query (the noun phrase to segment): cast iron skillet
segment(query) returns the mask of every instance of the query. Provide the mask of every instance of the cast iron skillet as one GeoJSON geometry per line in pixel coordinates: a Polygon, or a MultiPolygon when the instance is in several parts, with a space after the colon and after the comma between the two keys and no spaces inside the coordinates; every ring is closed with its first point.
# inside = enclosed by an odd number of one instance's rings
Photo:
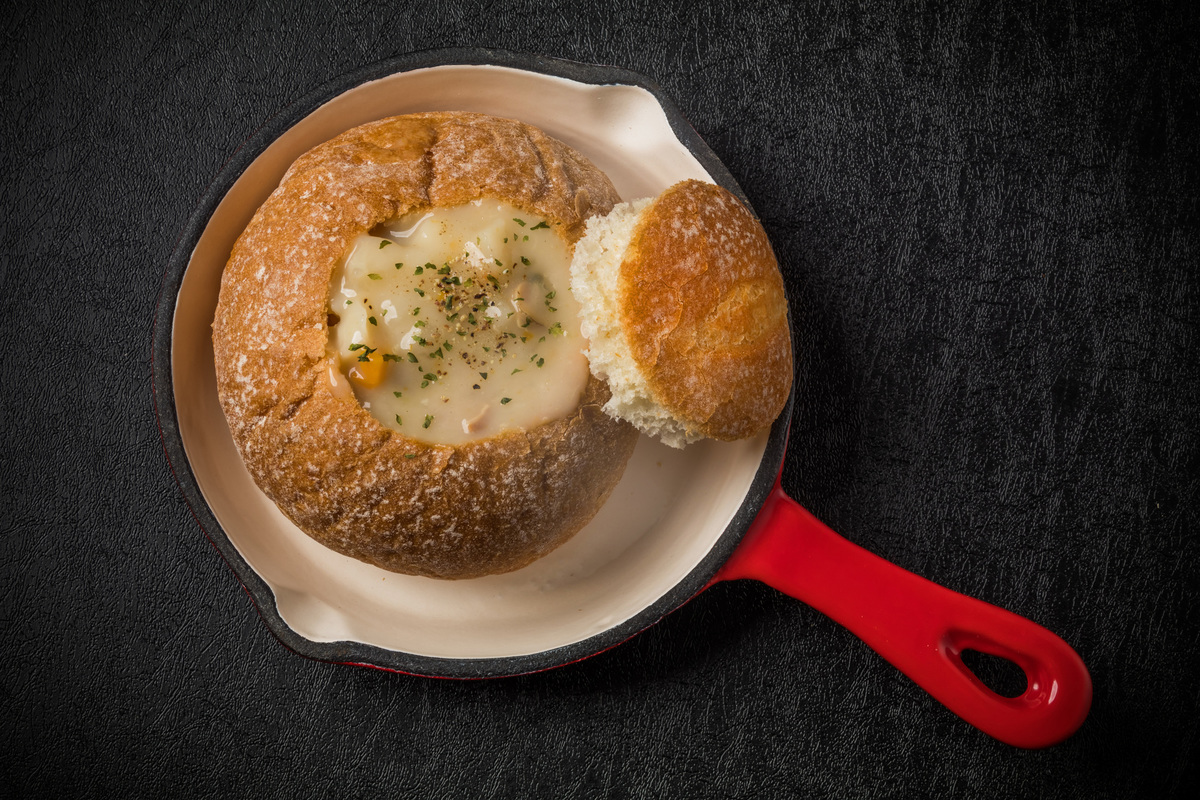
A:
{"type": "Polygon", "coordinates": [[[529,121],[585,153],[608,173],[625,198],[650,195],[687,176],[712,180],[745,199],[737,183],[655,83],[629,71],[498,51],[462,49],[413,54],[365,68],[322,87],[270,121],[235,153],[206,193],[183,233],[164,275],[156,318],[153,348],[154,401],[168,461],[199,525],[238,577],[271,631],[292,651],[316,659],[447,678],[499,677],[548,669],[593,655],[635,635],[715,582],[752,577],[810,604],[849,629],[967,722],[1007,743],[1027,748],[1061,742],[1082,724],[1091,702],[1091,680],[1081,660],[1063,640],[1028,620],[921,579],[843,540],[786,496],[779,485],[792,399],[768,434],[737,444],[700,443],[681,454],[643,438],[619,487],[594,522],[560,550],[515,574],[449,583],[394,575],[326,551],[294,528],[254,487],[237,456],[215,397],[210,331],[220,272],[233,241],[292,160],[306,149],[364,121],[412,111],[446,109],[485,111],[529,121]],[[961,660],[965,649],[1009,659],[1023,670],[1028,684],[1019,697],[1005,698],[985,686],[961,660]]]}

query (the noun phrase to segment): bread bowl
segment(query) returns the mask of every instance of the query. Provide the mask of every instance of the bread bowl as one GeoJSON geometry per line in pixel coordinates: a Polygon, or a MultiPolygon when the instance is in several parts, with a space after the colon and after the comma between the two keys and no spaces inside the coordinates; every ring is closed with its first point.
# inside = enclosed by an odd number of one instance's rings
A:
{"type": "MultiPolygon", "coordinates": [[[[633,428],[600,412],[609,395],[602,382],[585,373],[567,413],[531,426],[503,426],[485,436],[453,441],[430,439],[430,425],[392,425],[363,406],[344,368],[345,348],[331,347],[330,329],[341,324],[330,305],[332,280],[366,241],[399,242],[380,227],[418,212],[459,209],[482,203],[503,205],[531,218],[513,231],[540,225],[539,235],[557,238],[567,256],[590,214],[606,211],[619,199],[610,181],[584,157],[529,125],[480,114],[440,112],[395,117],[357,127],[305,153],[295,162],[240,236],[225,268],[212,329],[219,399],[240,455],[257,485],[302,531],[333,550],[395,572],[441,578],[465,578],[516,570],[557,547],[589,521],[617,482],[638,436],[633,428]]],[[[384,353],[378,347],[356,347],[350,361],[408,369],[408,356],[420,352],[420,370],[430,369],[429,350],[410,342],[409,351],[384,353]],[[394,358],[374,363],[374,355],[394,358]]],[[[444,308],[446,327],[424,344],[458,340],[444,308]]],[[[416,390],[440,392],[439,382],[416,390]]]]}
{"type": "Polygon", "coordinates": [[[582,330],[590,343],[588,355],[593,373],[607,381],[612,394],[604,410],[675,448],[706,438],[728,441],[747,438],[769,427],[785,406],[791,390],[793,364],[783,280],[765,232],[753,214],[727,189],[702,181],[685,179],[655,197],[617,205],[608,215],[589,220],[586,236],[577,244],[571,268],[573,292],[582,305],[582,330]]]}

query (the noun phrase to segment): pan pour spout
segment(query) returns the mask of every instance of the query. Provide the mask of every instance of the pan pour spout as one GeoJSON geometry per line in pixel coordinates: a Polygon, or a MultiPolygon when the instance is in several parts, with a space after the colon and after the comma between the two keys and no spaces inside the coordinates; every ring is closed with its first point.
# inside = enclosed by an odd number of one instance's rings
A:
{"type": "Polygon", "coordinates": [[[1092,683],[1083,661],[1065,641],[1036,623],[992,605],[955,592],[901,569],[840,537],[784,493],[777,478],[774,489],[741,544],[712,581],[754,578],[810,605],[843,625],[962,719],[1000,741],[1022,748],[1043,748],[1065,740],[1082,725],[1091,705],[1092,683]],[[971,649],[1014,662],[1026,675],[1026,690],[1017,697],[1005,697],[991,690],[963,663],[962,652],[971,649]]]}

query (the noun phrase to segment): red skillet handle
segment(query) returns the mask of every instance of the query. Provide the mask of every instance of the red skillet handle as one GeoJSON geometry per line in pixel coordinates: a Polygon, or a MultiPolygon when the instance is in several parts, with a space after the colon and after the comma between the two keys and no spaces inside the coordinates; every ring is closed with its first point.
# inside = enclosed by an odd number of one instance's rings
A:
{"type": "Polygon", "coordinates": [[[1044,747],[1060,742],[1077,730],[1087,716],[1092,696],[1091,678],[1081,659],[1062,639],[1035,623],[997,607],[957,593],[908,572],[841,538],[784,493],[778,483],[740,546],[713,581],[754,577],[812,606],[850,630],[949,709],[980,730],[1008,744],[1026,748],[1044,747]],[[1019,697],[1007,698],[990,690],[962,663],[962,650],[972,649],[1015,662],[1025,673],[1028,687],[1019,697]]]}

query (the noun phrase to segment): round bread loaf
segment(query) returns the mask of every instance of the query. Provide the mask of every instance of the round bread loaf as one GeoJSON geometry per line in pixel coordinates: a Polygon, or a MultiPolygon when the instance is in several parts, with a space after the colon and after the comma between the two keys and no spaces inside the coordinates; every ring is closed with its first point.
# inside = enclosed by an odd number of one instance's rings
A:
{"type": "Polygon", "coordinates": [[[572,290],[582,307],[581,329],[590,342],[588,355],[593,373],[607,381],[612,394],[604,411],[677,448],[704,437],[730,441],[750,436],[770,425],[783,409],[791,388],[793,364],[785,295],[779,268],[761,224],[737,198],[721,187],[691,179],[672,186],[656,198],[620,204],[606,216],[589,220],[586,236],[577,244],[571,267],[572,290]]]}
{"type": "Polygon", "coordinates": [[[329,282],[333,270],[357,236],[414,210],[461,205],[486,196],[549,219],[570,250],[590,214],[609,210],[618,197],[609,179],[576,151],[523,123],[475,114],[431,113],[385,119],[350,130],[299,157],[238,239],[224,272],[213,332],[218,391],[232,436],[254,481],[301,530],[331,549],[392,571],[441,578],[466,578],[518,569],[560,545],[589,521],[617,483],[634,446],[637,431],[600,411],[610,395],[601,381],[591,378],[574,413],[539,426],[457,445],[423,443],[380,424],[353,396],[331,384],[327,359],[329,282]]]}

